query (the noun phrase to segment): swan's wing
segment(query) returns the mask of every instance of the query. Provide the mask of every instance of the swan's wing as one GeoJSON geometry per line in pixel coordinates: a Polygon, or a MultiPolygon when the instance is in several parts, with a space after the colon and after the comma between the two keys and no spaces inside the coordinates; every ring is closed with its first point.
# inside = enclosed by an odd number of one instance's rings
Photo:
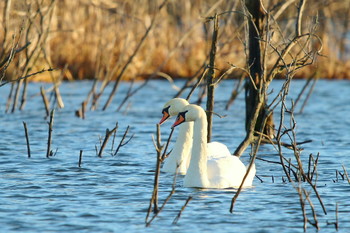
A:
{"type": "Polygon", "coordinates": [[[239,186],[246,172],[246,168],[243,163],[239,159],[239,158],[231,155],[231,156],[210,159],[207,163],[208,175],[210,182],[213,186],[222,187],[235,187],[239,186]]]}
{"type": "Polygon", "coordinates": [[[212,159],[213,158],[218,158],[222,157],[231,156],[231,154],[229,150],[226,145],[223,144],[218,142],[211,142],[207,144],[208,152],[208,160],[212,159]]]}

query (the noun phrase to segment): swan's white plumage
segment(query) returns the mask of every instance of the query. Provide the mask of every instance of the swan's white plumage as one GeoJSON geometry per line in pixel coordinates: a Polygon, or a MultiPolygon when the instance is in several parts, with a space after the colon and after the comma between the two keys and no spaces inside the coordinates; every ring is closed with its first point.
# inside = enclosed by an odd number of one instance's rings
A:
{"type": "MultiPolygon", "coordinates": [[[[190,104],[184,107],[182,111],[185,112],[185,118],[186,122],[194,122],[193,131],[193,144],[190,162],[184,181],[184,186],[187,187],[210,188],[223,188],[238,187],[241,183],[246,172],[246,168],[242,162],[240,161],[238,157],[233,156],[229,153],[225,155],[212,157],[207,155],[209,151],[208,149],[206,136],[207,134],[207,122],[206,115],[203,109],[199,106],[190,104]]],[[[253,165],[245,181],[244,186],[251,186],[256,172],[255,165],[253,165]]]]}
{"type": "MultiPolygon", "coordinates": [[[[170,154],[165,160],[163,166],[162,171],[166,172],[175,173],[178,165],[179,166],[177,172],[180,174],[186,174],[187,169],[189,165],[189,159],[191,151],[192,145],[193,126],[193,122],[186,122],[180,126],[178,136],[174,145],[173,149],[170,154]]],[[[180,98],[174,98],[166,103],[163,108],[168,108],[169,106],[168,112],[170,116],[177,116],[181,109],[182,109],[189,104],[187,100],[180,98]]]]}
{"type": "Polygon", "coordinates": [[[186,174],[187,169],[189,165],[191,149],[192,147],[192,133],[193,123],[191,122],[186,122],[186,124],[181,125],[178,134],[178,136],[174,145],[173,149],[170,154],[165,160],[163,166],[162,171],[166,172],[175,173],[177,168],[177,166],[179,166],[177,172],[180,174],[186,174]]]}
{"type": "MultiPolygon", "coordinates": [[[[165,159],[163,166],[162,171],[172,173],[176,172],[177,165],[179,165],[177,173],[185,175],[189,166],[191,154],[193,138],[193,122],[185,122],[179,126],[178,136],[174,145],[173,149],[168,158],[165,159]]],[[[213,158],[231,155],[226,145],[218,142],[211,142],[207,144],[208,148],[208,158],[213,158]]],[[[189,104],[187,100],[180,98],[174,98],[164,104],[164,109],[169,107],[168,112],[170,117],[177,116],[182,109],[189,104]]]]}
{"type": "MultiPolygon", "coordinates": [[[[226,145],[223,144],[219,142],[215,142],[215,141],[207,144],[208,152],[208,159],[213,158],[217,158],[226,156],[230,156],[231,154],[229,150],[226,145]]],[[[184,122],[187,123],[191,123],[189,122],[184,122]]]]}

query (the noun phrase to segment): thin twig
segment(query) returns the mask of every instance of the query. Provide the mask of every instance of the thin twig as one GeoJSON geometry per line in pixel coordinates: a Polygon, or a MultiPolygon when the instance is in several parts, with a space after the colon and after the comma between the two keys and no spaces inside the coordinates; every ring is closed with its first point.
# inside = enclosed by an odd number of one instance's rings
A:
{"type": "Polygon", "coordinates": [[[31,158],[31,155],[30,146],[28,133],[27,126],[26,122],[23,121],[23,125],[24,127],[26,140],[27,146],[28,158],[31,158]]]}
{"type": "Polygon", "coordinates": [[[339,223],[338,212],[338,203],[336,203],[336,220],[335,227],[338,232],[339,227],[339,223]]]}
{"type": "Polygon", "coordinates": [[[11,85],[10,92],[9,92],[6,104],[6,109],[5,111],[7,114],[10,109],[10,107],[11,103],[14,90],[15,84],[16,83],[11,83],[11,85]]]}
{"type": "Polygon", "coordinates": [[[237,83],[231,94],[230,98],[227,103],[225,107],[225,110],[228,110],[230,106],[235,100],[238,95],[243,89],[244,88],[241,88],[243,81],[245,76],[243,74],[237,83]]]}
{"type": "Polygon", "coordinates": [[[196,83],[192,88],[186,98],[186,100],[189,100],[194,91],[199,85],[202,81],[203,79],[206,75],[208,71],[208,69],[207,69],[208,67],[206,67],[201,77],[198,79],[196,83]]]}
{"type": "Polygon", "coordinates": [[[136,89],[132,91],[132,85],[133,87],[134,78],[130,84],[130,87],[126,95],[119,106],[118,105],[117,112],[121,111],[120,110],[127,101],[130,98],[134,95],[140,90],[144,87],[146,86],[150,79],[145,80],[139,87],[135,88],[136,89]]]}
{"type": "Polygon", "coordinates": [[[170,143],[171,138],[174,131],[174,128],[172,128],[168,138],[167,142],[165,146],[165,148],[162,155],[161,160],[161,161],[165,161],[164,160],[167,156],[167,150],[170,143]]]}
{"type": "Polygon", "coordinates": [[[134,133],[125,143],[123,143],[125,139],[127,134],[128,134],[130,127],[128,124],[126,131],[125,129],[125,131],[123,136],[114,154],[114,156],[116,156],[120,148],[124,146],[128,143],[130,142],[130,140],[134,137],[134,133]]]}
{"type": "Polygon", "coordinates": [[[49,127],[48,134],[47,151],[46,156],[48,159],[51,155],[52,157],[51,144],[52,137],[53,125],[54,113],[55,111],[53,110],[55,109],[51,110],[50,116],[49,127]]]}
{"type": "Polygon", "coordinates": [[[312,79],[313,78],[309,78],[304,85],[298,95],[295,101],[295,106],[297,106],[302,96],[309,85],[312,79]]]}
{"type": "Polygon", "coordinates": [[[146,227],[149,227],[151,223],[159,214],[163,209],[164,207],[171,198],[172,196],[175,192],[176,184],[176,180],[178,172],[178,167],[180,166],[177,166],[176,171],[174,175],[173,183],[172,185],[172,189],[167,197],[160,208],[159,209],[153,216],[150,220],[151,221],[146,222],[146,227]]]}
{"type": "Polygon", "coordinates": [[[40,91],[45,108],[46,116],[47,117],[48,117],[50,113],[50,108],[49,104],[50,105],[45,93],[45,91],[43,87],[42,88],[41,86],[40,91]]]}
{"type": "Polygon", "coordinates": [[[233,71],[235,68],[236,67],[232,67],[232,66],[228,69],[218,78],[217,79],[215,82],[215,83],[210,84],[213,86],[216,86],[221,82],[223,78],[233,71]]]}
{"type": "Polygon", "coordinates": [[[298,13],[296,25],[296,36],[300,36],[302,32],[301,25],[302,27],[302,17],[305,4],[306,0],[300,0],[299,3],[298,9],[298,13]]]}
{"type": "Polygon", "coordinates": [[[301,206],[303,218],[303,226],[304,232],[305,232],[307,228],[307,224],[308,220],[306,213],[305,202],[303,196],[302,188],[300,183],[299,182],[299,186],[296,188],[299,195],[300,206],[301,206]]]}
{"type": "Polygon", "coordinates": [[[179,220],[183,211],[184,211],[188,204],[192,199],[192,196],[189,196],[186,201],[184,205],[182,207],[178,214],[175,218],[173,222],[173,224],[177,224],[177,223],[179,220]]]}
{"type": "Polygon", "coordinates": [[[158,212],[158,195],[159,177],[160,173],[161,157],[162,146],[161,143],[161,136],[160,125],[158,124],[156,125],[157,129],[157,142],[154,141],[154,138],[152,134],[152,136],[155,148],[157,153],[155,154],[157,155],[156,160],[156,167],[154,181],[154,185],[151,199],[150,200],[149,206],[146,217],[145,221],[147,227],[148,222],[148,219],[152,211],[152,205],[153,207],[153,212],[156,213],[158,212]]]}
{"type": "Polygon", "coordinates": [[[344,165],[342,165],[343,171],[344,169],[344,174],[347,179],[347,180],[350,185],[350,180],[346,169],[344,165]]]}
{"type": "Polygon", "coordinates": [[[111,130],[110,131],[107,127],[105,137],[100,148],[98,155],[98,157],[102,158],[102,154],[105,147],[106,146],[110,136],[117,130],[118,126],[118,122],[117,122],[115,127],[111,130]]]}
{"type": "Polygon", "coordinates": [[[318,222],[317,216],[314,205],[313,204],[309,196],[311,195],[304,189],[303,190],[305,197],[309,204],[310,205],[313,216],[315,222],[313,224],[309,219],[308,222],[312,225],[318,230],[320,230],[320,228],[318,222]]]}
{"type": "Polygon", "coordinates": [[[0,85],[0,87],[6,85],[7,83],[21,81],[19,80],[23,80],[36,75],[44,72],[50,72],[55,70],[57,69],[50,68],[48,69],[44,69],[40,71],[29,74],[14,80],[6,81],[2,82],[0,85]]]}
{"type": "Polygon", "coordinates": [[[310,97],[312,92],[313,92],[315,86],[318,79],[316,77],[315,79],[314,77],[313,82],[305,99],[299,112],[300,113],[302,113],[303,112],[307,102],[310,97]]]}
{"type": "Polygon", "coordinates": [[[78,165],[80,169],[82,161],[83,150],[80,150],[79,160],[78,165]]]}

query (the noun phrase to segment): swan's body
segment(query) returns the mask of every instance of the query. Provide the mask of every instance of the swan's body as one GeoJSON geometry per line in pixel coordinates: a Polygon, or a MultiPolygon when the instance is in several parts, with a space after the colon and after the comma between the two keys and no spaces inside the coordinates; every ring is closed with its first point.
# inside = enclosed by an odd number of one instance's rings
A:
{"type": "MultiPolygon", "coordinates": [[[[184,186],[187,187],[210,188],[222,188],[239,187],[246,172],[246,168],[239,158],[230,154],[214,157],[208,156],[207,135],[207,121],[205,111],[199,106],[190,104],[184,107],[184,109],[180,112],[176,121],[173,126],[174,127],[184,122],[194,122],[193,135],[193,144],[190,162],[184,181],[184,186]]],[[[251,186],[256,172],[254,163],[245,181],[244,186],[251,186]]]]}
{"type": "Polygon", "coordinates": [[[193,123],[191,122],[187,122],[181,127],[180,127],[176,141],[172,150],[168,157],[165,160],[163,166],[162,171],[172,173],[176,173],[176,169],[178,174],[186,174],[188,166],[189,166],[190,156],[192,145],[192,137],[193,123]]]}
{"type": "MultiPolygon", "coordinates": [[[[179,126],[178,136],[174,145],[173,149],[170,154],[165,160],[163,166],[162,171],[171,173],[175,173],[178,165],[177,173],[185,175],[189,166],[191,154],[193,139],[193,122],[185,122],[179,126]]],[[[180,98],[174,98],[165,104],[162,112],[164,117],[160,121],[160,125],[169,118],[173,116],[177,116],[182,109],[189,104],[187,100],[180,98]]],[[[214,158],[226,156],[231,156],[230,152],[227,147],[223,144],[218,142],[212,142],[207,144],[208,148],[208,154],[209,158],[214,158]]]]}

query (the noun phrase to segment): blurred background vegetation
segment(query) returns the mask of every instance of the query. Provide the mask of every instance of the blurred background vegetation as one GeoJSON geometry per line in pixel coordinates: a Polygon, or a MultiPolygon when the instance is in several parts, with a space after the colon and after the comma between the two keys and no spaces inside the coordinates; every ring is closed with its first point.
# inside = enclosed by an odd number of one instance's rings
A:
{"type": "MultiPolygon", "coordinates": [[[[212,25],[206,18],[212,16],[216,13],[220,14],[218,48],[216,59],[217,72],[223,73],[232,64],[239,67],[246,67],[246,38],[244,18],[242,14],[242,2],[237,0],[168,0],[160,10],[161,0],[22,0],[5,0],[0,2],[1,18],[0,33],[0,61],[4,60],[14,47],[18,52],[13,58],[7,69],[5,78],[11,80],[41,70],[51,68],[60,68],[53,72],[47,72],[31,77],[30,80],[42,81],[95,79],[102,80],[114,80],[129,61],[130,63],[123,75],[123,80],[147,78],[156,72],[175,78],[188,78],[194,76],[207,61],[211,43],[212,25]],[[140,48],[131,61],[130,58],[145,36],[140,48]],[[149,28],[149,33],[144,36],[149,28]]],[[[349,32],[350,0],[306,0],[302,25],[302,31],[312,31],[320,37],[322,44],[317,39],[312,45],[318,48],[322,47],[321,54],[315,63],[298,72],[295,77],[300,78],[308,78],[314,76],[332,79],[345,79],[350,77],[349,47],[349,32]]],[[[272,36],[278,46],[293,36],[298,1],[264,0],[264,5],[281,27],[273,29],[280,32],[272,36]],[[278,35],[285,35],[283,39],[278,35]]],[[[236,69],[228,77],[239,78],[242,74],[242,70],[236,69]]],[[[271,53],[271,61],[275,55],[271,53]]]]}

